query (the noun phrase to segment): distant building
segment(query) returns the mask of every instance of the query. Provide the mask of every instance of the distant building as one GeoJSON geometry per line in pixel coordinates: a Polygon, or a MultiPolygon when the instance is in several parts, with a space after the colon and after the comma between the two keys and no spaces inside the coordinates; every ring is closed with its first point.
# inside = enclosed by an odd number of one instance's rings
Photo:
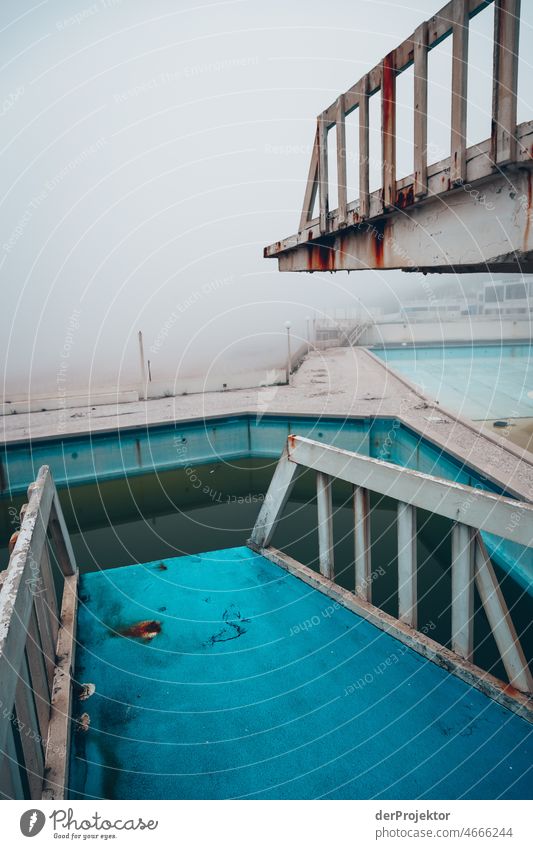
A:
{"type": "MultiPolygon", "coordinates": [[[[322,348],[347,345],[366,344],[376,341],[370,332],[372,326],[425,324],[455,322],[459,334],[458,339],[464,336],[464,327],[484,319],[511,319],[515,316],[518,322],[533,322],[533,278],[515,279],[490,281],[483,284],[476,293],[460,295],[450,294],[436,297],[430,286],[423,297],[403,300],[400,310],[393,313],[384,313],[380,307],[364,307],[361,303],[357,308],[324,310],[322,317],[313,319],[313,338],[315,346],[322,348]]],[[[485,338],[492,338],[490,334],[485,338]]]]}
{"type": "Polygon", "coordinates": [[[529,279],[520,281],[505,282],[505,281],[492,282],[484,284],[482,291],[478,293],[477,304],[479,315],[533,315],[533,280],[529,279]]]}
{"type": "Polygon", "coordinates": [[[386,323],[398,321],[408,322],[419,321],[448,321],[480,316],[508,317],[513,315],[528,317],[533,314],[533,279],[514,280],[509,281],[499,280],[484,283],[479,291],[474,295],[434,297],[430,296],[406,300],[398,312],[382,316],[381,322],[386,323]]]}

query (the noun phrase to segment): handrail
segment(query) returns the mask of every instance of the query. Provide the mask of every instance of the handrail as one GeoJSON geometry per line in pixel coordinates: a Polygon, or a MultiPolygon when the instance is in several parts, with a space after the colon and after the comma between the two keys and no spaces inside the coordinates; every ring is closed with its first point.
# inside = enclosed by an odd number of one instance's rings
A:
{"type": "MultiPolygon", "coordinates": [[[[480,532],[486,531],[527,546],[533,545],[533,505],[385,462],[303,437],[291,435],[279,461],[249,541],[251,547],[269,556],[271,539],[297,477],[303,469],[313,469],[317,476],[317,498],[320,575],[328,582],[335,582],[332,492],[332,481],[337,479],[351,483],[353,488],[355,562],[355,596],[371,609],[372,572],[371,560],[370,492],[397,500],[398,572],[398,618],[400,640],[406,628],[417,631],[417,600],[416,510],[420,508],[452,521],[452,611],[451,646],[456,656],[473,668],[474,638],[474,584],[477,588],[511,686],[522,693],[533,694],[533,679],[480,532]]],[[[275,552],[274,561],[280,562],[280,552],[275,552]]],[[[376,616],[376,624],[383,620],[376,616]]]]}
{"type": "Polygon", "coordinates": [[[335,226],[340,228],[346,225],[348,202],[347,194],[345,117],[358,107],[359,122],[359,219],[366,219],[398,205],[399,201],[412,203],[428,194],[427,132],[428,52],[447,37],[452,37],[453,50],[451,92],[452,96],[449,183],[438,186],[438,192],[443,192],[466,180],[466,145],[468,42],[469,19],[495,2],[492,132],[490,147],[490,158],[493,165],[501,166],[515,159],[517,151],[516,134],[519,26],[520,20],[520,0],[451,0],[436,15],[424,22],[403,42],[319,115],[299,229],[304,231],[311,221],[317,191],[319,195],[319,228],[321,233],[331,232],[329,191],[327,134],[335,126],[337,141],[337,174],[338,204],[335,226]],[[401,199],[397,198],[396,167],[396,80],[398,75],[414,64],[414,171],[410,200],[405,191],[401,199]],[[382,184],[380,208],[371,210],[369,188],[369,98],[381,90],[382,184]]]}
{"type": "MultiPolygon", "coordinates": [[[[410,217],[409,210],[461,188],[474,196],[479,184],[515,166],[531,167],[531,121],[517,125],[518,62],[521,0],[450,0],[437,14],[422,23],[404,41],[318,115],[298,232],[264,247],[264,258],[278,258],[281,270],[306,272],[350,270],[372,267],[439,269],[453,264],[456,273],[462,266],[459,254],[453,263],[445,250],[437,260],[425,243],[410,250],[404,243],[410,217]],[[467,95],[469,20],[491,6],[494,12],[491,136],[467,149],[467,95]],[[428,164],[428,60],[429,52],[448,37],[452,43],[451,102],[449,152],[443,151],[441,162],[428,164]],[[397,77],[413,65],[413,173],[397,178],[397,77]],[[369,127],[370,97],[381,97],[381,119],[380,188],[370,191],[370,140],[369,127]],[[359,197],[348,197],[346,118],[357,110],[359,197]],[[328,166],[328,133],[334,130],[336,136],[337,208],[330,208],[331,170],[328,166]]],[[[518,198],[527,190],[524,176],[512,183],[518,198]]],[[[482,259],[499,263],[499,256],[490,256],[488,243],[481,252],[482,259]]],[[[523,249],[510,239],[508,251],[523,249]]],[[[467,268],[478,263],[466,263],[467,268]]]]}
{"type": "Polygon", "coordinates": [[[21,509],[21,523],[7,569],[2,573],[0,596],[0,692],[2,711],[0,715],[0,791],[10,798],[61,798],[67,782],[71,683],[78,574],[74,556],[52,475],[47,466],[41,466],[36,480],[28,489],[29,503],[21,509]],[[63,578],[61,605],[59,606],[52,566],[55,559],[63,578]]]}

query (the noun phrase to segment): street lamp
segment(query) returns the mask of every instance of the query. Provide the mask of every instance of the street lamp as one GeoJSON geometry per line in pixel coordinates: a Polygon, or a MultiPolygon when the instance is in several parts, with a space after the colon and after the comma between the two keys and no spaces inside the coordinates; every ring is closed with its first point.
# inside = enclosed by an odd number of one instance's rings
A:
{"type": "Polygon", "coordinates": [[[307,334],[307,339],[308,353],[311,347],[310,327],[310,323],[311,319],[310,316],[306,316],[307,334]]]}
{"type": "Polygon", "coordinates": [[[287,353],[286,376],[286,381],[287,385],[290,385],[291,365],[291,349],[290,330],[292,325],[290,321],[285,321],[285,327],[287,331],[287,353]]]}
{"type": "Polygon", "coordinates": [[[141,383],[140,400],[147,400],[147,388],[146,369],[144,355],[143,336],[142,331],[138,330],[138,335],[139,351],[140,363],[141,383]]]}

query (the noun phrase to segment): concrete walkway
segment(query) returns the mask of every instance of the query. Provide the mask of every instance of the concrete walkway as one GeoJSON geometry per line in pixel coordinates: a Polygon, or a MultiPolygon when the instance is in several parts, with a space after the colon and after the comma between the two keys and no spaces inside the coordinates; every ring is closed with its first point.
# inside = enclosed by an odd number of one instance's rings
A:
{"type": "Polygon", "coordinates": [[[426,400],[405,381],[389,371],[385,365],[364,348],[336,348],[321,352],[311,352],[293,378],[293,385],[183,396],[122,404],[28,413],[3,417],[1,423],[3,442],[91,433],[246,412],[257,414],[290,413],[331,416],[362,417],[388,416],[398,418],[449,453],[525,501],[533,499],[533,456],[510,444],[503,436],[495,437],[483,434],[475,424],[459,419],[430,400],[426,400]]]}

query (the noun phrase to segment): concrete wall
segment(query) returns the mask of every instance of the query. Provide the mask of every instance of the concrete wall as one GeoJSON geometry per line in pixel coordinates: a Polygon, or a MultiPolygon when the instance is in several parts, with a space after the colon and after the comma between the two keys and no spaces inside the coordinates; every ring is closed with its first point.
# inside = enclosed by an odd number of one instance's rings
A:
{"type": "MultiPolygon", "coordinates": [[[[148,382],[146,388],[147,398],[170,397],[198,393],[278,385],[286,382],[285,369],[273,368],[230,374],[219,373],[206,376],[180,379],[174,382],[170,380],[164,381],[148,382]]],[[[0,416],[31,411],[50,410],[65,410],[79,407],[126,403],[139,400],[145,394],[139,380],[139,385],[130,386],[120,390],[105,386],[93,393],[64,393],[59,385],[56,394],[32,394],[30,398],[22,395],[10,397],[0,404],[0,416]]]]}
{"type": "Polygon", "coordinates": [[[487,317],[473,319],[469,321],[431,322],[377,324],[365,330],[359,341],[359,345],[366,346],[378,344],[403,344],[454,342],[470,342],[527,340],[531,338],[532,326],[530,320],[509,320],[498,318],[492,319],[487,317]]]}

